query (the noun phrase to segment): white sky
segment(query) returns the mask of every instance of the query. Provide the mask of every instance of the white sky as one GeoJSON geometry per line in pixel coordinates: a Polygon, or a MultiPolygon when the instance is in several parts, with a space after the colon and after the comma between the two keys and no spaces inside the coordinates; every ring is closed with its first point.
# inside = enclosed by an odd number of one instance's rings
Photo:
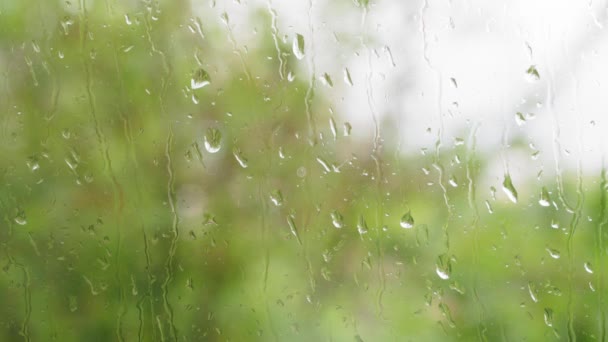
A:
{"type": "MultiPolygon", "coordinates": [[[[512,172],[530,175],[542,170],[550,173],[555,167],[556,155],[564,168],[575,169],[580,158],[585,173],[597,174],[608,146],[608,124],[605,112],[608,107],[608,37],[605,33],[608,10],[607,1],[555,0],[520,0],[412,1],[390,0],[374,1],[363,22],[363,10],[349,0],[335,1],[314,0],[312,13],[309,0],[288,1],[272,0],[271,5],[277,14],[279,34],[292,39],[297,32],[306,38],[306,55],[295,76],[309,78],[309,63],[314,62],[317,77],[325,72],[331,75],[335,86],[331,90],[318,81],[319,93],[331,95],[337,116],[352,123],[354,135],[368,140],[373,133],[373,123],[368,98],[367,76],[373,98],[373,106],[380,120],[389,118],[398,124],[399,142],[403,153],[419,153],[421,148],[432,148],[442,121],[444,148],[451,148],[456,137],[467,139],[472,128],[477,125],[477,148],[480,152],[499,157],[506,133],[508,145],[516,139],[534,147],[511,149],[504,155],[512,172]],[[516,112],[533,113],[535,118],[519,126],[515,119],[516,112]],[[526,70],[533,65],[537,68],[541,80],[531,81],[526,77],[526,70]],[[349,68],[354,84],[351,88],[343,81],[343,70],[349,68]],[[538,161],[529,158],[535,149],[540,151],[538,161]],[[392,65],[386,47],[389,48],[396,66],[392,65]],[[456,79],[457,88],[450,81],[456,79]],[[425,133],[430,126],[432,134],[425,133]]],[[[252,8],[268,8],[267,0],[216,2],[216,10],[229,12],[237,39],[245,42],[252,30],[244,19],[252,8]]],[[[209,13],[208,4],[197,11],[202,16],[209,13]]],[[[501,174],[502,161],[498,158],[496,174],[501,174]]]]}

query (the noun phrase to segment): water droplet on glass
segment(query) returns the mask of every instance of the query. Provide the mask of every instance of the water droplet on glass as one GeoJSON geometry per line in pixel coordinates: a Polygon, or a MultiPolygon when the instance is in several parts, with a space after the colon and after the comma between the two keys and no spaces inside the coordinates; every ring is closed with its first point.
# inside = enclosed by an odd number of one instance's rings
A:
{"type": "Polygon", "coordinates": [[[402,216],[400,222],[400,226],[405,229],[409,229],[413,228],[414,224],[414,219],[410,211],[408,211],[402,216]]]}
{"type": "Polygon", "coordinates": [[[511,178],[509,174],[506,174],[503,183],[502,182],[504,192],[507,196],[513,203],[517,203],[518,199],[518,195],[516,190],[512,182],[511,178]]]}
{"type": "Polygon", "coordinates": [[[545,308],[544,311],[544,320],[546,325],[550,327],[554,326],[553,325],[553,310],[549,308],[545,308]]]}
{"type": "Polygon", "coordinates": [[[191,80],[191,89],[199,89],[204,87],[210,84],[210,76],[204,69],[200,68],[193,73],[191,80]]]}
{"type": "Polygon", "coordinates": [[[69,33],[70,28],[74,23],[74,22],[71,18],[66,16],[61,22],[61,25],[65,35],[68,35],[69,33]]]}
{"type": "Polygon", "coordinates": [[[526,123],[526,119],[523,114],[524,113],[518,112],[517,112],[515,116],[515,120],[518,126],[521,126],[526,123]]]}
{"type": "Polygon", "coordinates": [[[531,298],[534,303],[538,302],[538,297],[537,292],[533,284],[532,283],[528,283],[528,291],[531,298]]]}
{"type": "Polygon", "coordinates": [[[234,147],[233,150],[233,154],[239,165],[243,168],[247,168],[248,166],[248,162],[247,158],[244,157],[240,149],[236,147],[234,147]]]}
{"type": "Polygon", "coordinates": [[[334,136],[334,140],[338,139],[337,138],[338,133],[336,124],[333,118],[331,118],[329,119],[330,129],[332,133],[333,138],[334,136]]]}
{"type": "Polygon", "coordinates": [[[217,153],[221,148],[221,133],[218,129],[214,128],[208,128],[204,138],[204,142],[205,148],[209,153],[217,153]]]}
{"type": "Polygon", "coordinates": [[[289,71],[287,75],[287,78],[289,82],[293,82],[295,79],[295,74],[291,71],[289,71]]]}
{"type": "Polygon", "coordinates": [[[526,76],[526,80],[530,82],[535,82],[539,80],[540,80],[540,75],[538,71],[534,65],[531,65],[527,70],[525,76],[526,76]]]}
{"type": "Polygon", "coordinates": [[[270,198],[273,204],[278,207],[283,205],[283,196],[280,190],[275,190],[270,194],[270,198]]]}
{"type": "Polygon", "coordinates": [[[316,159],[317,161],[323,168],[326,172],[331,172],[330,166],[329,166],[328,162],[323,159],[324,158],[318,157],[316,159]]]}
{"type": "Polygon", "coordinates": [[[593,274],[593,271],[592,266],[590,262],[585,262],[584,264],[584,268],[587,273],[592,274],[593,274]]]}
{"type": "Polygon", "coordinates": [[[366,222],[363,216],[361,216],[363,215],[359,216],[359,219],[357,223],[357,229],[359,233],[360,234],[362,235],[367,233],[368,231],[368,227],[366,222]]]}
{"type": "Polygon", "coordinates": [[[486,200],[484,203],[485,203],[487,209],[489,214],[493,214],[493,209],[489,201],[486,200]]]}
{"type": "Polygon", "coordinates": [[[288,225],[291,232],[294,237],[295,237],[299,244],[303,244],[302,243],[299,236],[294,219],[295,218],[291,215],[290,214],[287,218],[288,225]]]}
{"type": "Polygon", "coordinates": [[[448,181],[449,184],[453,187],[458,187],[458,185],[457,180],[455,176],[450,176],[449,180],[448,181]]]}
{"type": "Polygon", "coordinates": [[[439,256],[436,265],[436,273],[441,279],[446,280],[450,278],[451,274],[451,263],[450,258],[446,255],[444,254],[439,256]]]}
{"type": "Polygon", "coordinates": [[[325,85],[331,88],[332,86],[333,88],[333,82],[329,74],[325,73],[320,77],[321,82],[325,85]]]}
{"type": "Polygon", "coordinates": [[[18,224],[18,225],[22,225],[22,226],[27,224],[27,219],[25,213],[25,211],[21,209],[20,208],[14,218],[14,222],[18,224]]]}
{"type": "Polygon", "coordinates": [[[550,256],[554,259],[559,259],[561,256],[560,252],[558,250],[550,248],[546,248],[546,249],[550,256]]]}
{"type": "Polygon", "coordinates": [[[39,163],[36,157],[30,157],[26,163],[29,169],[33,172],[39,169],[40,167],[39,163]]]}
{"type": "Polygon", "coordinates": [[[348,68],[344,68],[343,71],[344,75],[344,79],[345,83],[349,85],[349,86],[353,86],[353,83],[352,78],[350,74],[350,72],[348,68]]]}
{"type": "Polygon", "coordinates": [[[305,46],[304,37],[300,34],[296,34],[296,35],[293,40],[292,50],[296,58],[300,60],[304,57],[305,53],[305,46]]]}
{"type": "Polygon", "coordinates": [[[334,227],[339,229],[344,227],[343,216],[338,212],[334,210],[334,211],[331,212],[330,216],[334,227]]]}
{"type": "Polygon", "coordinates": [[[343,125],[343,131],[344,136],[349,136],[351,135],[352,127],[350,123],[346,122],[343,125]]]}
{"type": "Polygon", "coordinates": [[[455,78],[450,78],[452,84],[454,88],[458,88],[458,86],[457,82],[455,78]]]}
{"type": "Polygon", "coordinates": [[[550,198],[549,194],[546,188],[544,187],[542,187],[540,197],[538,202],[541,206],[546,207],[550,206],[551,201],[550,198]]]}

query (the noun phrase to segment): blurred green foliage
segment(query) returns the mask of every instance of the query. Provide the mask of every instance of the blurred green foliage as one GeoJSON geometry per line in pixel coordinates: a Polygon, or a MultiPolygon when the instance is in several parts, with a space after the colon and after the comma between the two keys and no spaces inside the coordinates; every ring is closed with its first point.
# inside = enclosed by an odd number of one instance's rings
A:
{"type": "MultiPolygon", "coordinates": [[[[575,335],[581,340],[605,340],[604,321],[606,183],[599,174],[594,188],[582,189],[573,175],[564,175],[564,184],[546,184],[552,197],[549,208],[538,205],[538,198],[521,198],[517,204],[492,199],[488,189],[478,187],[478,177],[489,167],[484,157],[476,155],[473,141],[420,156],[403,156],[394,144],[361,140],[349,135],[340,116],[330,116],[330,103],[321,90],[310,89],[309,76],[299,70],[289,41],[273,35],[272,16],[263,9],[251,13],[255,40],[243,42],[235,39],[230,18],[210,2],[203,2],[205,10],[216,14],[217,21],[203,21],[194,15],[188,1],[0,1],[0,266],[0,340],[5,341],[162,341],[316,341],[551,340],[575,335]],[[409,211],[414,228],[402,229],[400,222],[409,211]],[[457,187],[449,186],[450,175],[457,187]]],[[[532,187],[539,196],[542,189],[532,181],[514,186],[532,187]]],[[[350,3],[361,12],[368,4],[367,0],[350,3]]],[[[389,123],[383,123],[383,133],[396,129],[389,123]]]]}

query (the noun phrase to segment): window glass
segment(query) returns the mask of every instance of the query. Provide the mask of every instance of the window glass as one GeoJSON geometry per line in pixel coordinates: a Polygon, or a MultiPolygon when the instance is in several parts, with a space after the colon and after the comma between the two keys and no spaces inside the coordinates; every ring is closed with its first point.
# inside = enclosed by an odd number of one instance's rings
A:
{"type": "Polygon", "coordinates": [[[606,256],[608,224],[605,161],[608,144],[605,110],[608,8],[600,1],[279,0],[48,0],[0,1],[0,320],[0,341],[393,341],[606,340],[606,256]]]}

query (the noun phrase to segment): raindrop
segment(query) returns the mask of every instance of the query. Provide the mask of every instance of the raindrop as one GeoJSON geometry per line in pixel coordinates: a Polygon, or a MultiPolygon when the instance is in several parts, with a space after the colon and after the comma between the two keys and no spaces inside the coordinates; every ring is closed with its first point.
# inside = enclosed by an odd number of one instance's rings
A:
{"type": "Polygon", "coordinates": [[[554,326],[553,325],[553,310],[549,308],[545,308],[544,311],[544,320],[546,325],[550,327],[554,326]]]}
{"type": "Polygon", "coordinates": [[[558,250],[550,248],[546,248],[546,249],[550,256],[554,259],[559,259],[561,256],[560,252],[558,250]]]}
{"type": "Polygon", "coordinates": [[[540,75],[538,71],[534,65],[531,65],[527,70],[525,76],[526,76],[526,80],[530,82],[535,82],[539,80],[540,80],[540,75]]]}
{"type": "Polygon", "coordinates": [[[206,134],[204,138],[204,143],[206,150],[210,153],[217,153],[221,148],[221,134],[219,130],[215,128],[208,128],[206,134]]]}
{"type": "Polygon", "coordinates": [[[359,218],[357,225],[357,229],[359,233],[360,234],[362,235],[367,233],[368,231],[368,227],[366,222],[363,216],[361,215],[359,218]]]}
{"type": "Polygon", "coordinates": [[[503,186],[503,190],[507,196],[513,203],[517,203],[518,199],[518,195],[516,190],[512,182],[511,178],[509,174],[506,174],[504,180],[502,184],[503,186]]]}
{"type": "Polygon", "coordinates": [[[587,273],[592,274],[593,274],[593,271],[592,266],[590,262],[585,262],[584,264],[584,268],[587,273]]]}
{"type": "Polygon", "coordinates": [[[26,163],[29,169],[33,172],[39,169],[40,167],[39,163],[36,157],[30,157],[26,163]]]}
{"type": "Polygon", "coordinates": [[[551,202],[548,191],[547,190],[545,187],[542,187],[540,197],[538,202],[541,206],[545,207],[549,207],[551,202]]]}
{"type": "Polygon", "coordinates": [[[297,176],[301,178],[307,177],[306,176],[307,172],[306,168],[302,166],[303,167],[299,167],[296,171],[297,176]]]}
{"type": "Polygon", "coordinates": [[[343,125],[344,136],[350,136],[351,134],[352,129],[352,125],[350,123],[346,122],[343,125]]]}
{"type": "Polygon", "coordinates": [[[293,52],[296,58],[300,60],[304,58],[305,52],[305,46],[304,37],[300,34],[296,34],[296,35],[293,40],[293,47],[292,45],[293,52]]]}
{"type": "Polygon", "coordinates": [[[405,229],[409,229],[413,228],[414,224],[414,219],[410,211],[407,211],[401,218],[400,222],[400,226],[405,229]]]}
{"type": "Polygon", "coordinates": [[[536,290],[533,284],[532,283],[528,283],[528,291],[531,298],[534,303],[538,302],[538,295],[536,290]]]}
{"type": "Polygon", "coordinates": [[[436,265],[436,273],[441,279],[446,280],[450,278],[451,274],[451,262],[448,256],[444,254],[439,256],[436,265]]]}
{"type": "Polygon", "coordinates": [[[26,212],[22,209],[19,209],[17,213],[14,218],[15,223],[22,226],[27,224],[27,219],[25,213],[26,212]]]}
{"type": "Polygon", "coordinates": [[[199,68],[192,74],[191,83],[191,89],[199,89],[204,87],[210,84],[210,77],[208,73],[203,69],[199,68]]]}
{"type": "Polygon", "coordinates": [[[71,18],[66,16],[61,22],[61,25],[65,35],[68,35],[69,33],[70,28],[74,23],[74,22],[71,18]]]}
{"type": "Polygon", "coordinates": [[[323,159],[324,158],[318,157],[316,159],[317,161],[323,168],[326,172],[331,172],[330,166],[329,166],[328,162],[323,159]]]}
{"type": "Polygon", "coordinates": [[[270,198],[273,204],[278,207],[283,205],[283,196],[280,190],[275,190],[270,194],[270,198]]]}
{"type": "Polygon", "coordinates": [[[343,71],[344,75],[344,79],[345,83],[349,85],[349,86],[353,86],[354,84],[352,80],[352,78],[348,69],[349,68],[344,68],[343,71]]]}
{"type": "Polygon", "coordinates": [[[452,177],[451,175],[448,181],[449,183],[452,187],[458,187],[458,183],[456,177],[452,175],[452,177]]]}
{"type": "Polygon", "coordinates": [[[234,147],[233,150],[233,154],[235,158],[239,164],[242,168],[247,168],[248,166],[248,162],[247,158],[244,157],[240,149],[236,147],[234,147]]]}
{"type": "Polygon", "coordinates": [[[321,82],[325,85],[331,88],[332,86],[333,88],[333,82],[329,74],[325,73],[320,77],[321,82]]]}
{"type": "Polygon", "coordinates": [[[329,119],[330,129],[334,138],[335,141],[337,138],[338,133],[336,124],[334,119],[332,118],[329,119]]]}
{"type": "Polygon", "coordinates": [[[515,120],[518,126],[521,126],[525,124],[526,123],[526,119],[523,114],[524,113],[518,112],[517,112],[515,116],[515,120]]]}
{"type": "Polygon", "coordinates": [[[68,306],[70,311],[73,312],[77,311],[78,310],[78,306],[77,297],[75,296],[68,296],[68,306]]]}
{"type": "Polygon", "coordinates": [[[344,227],[343,217],[339,212],[334,210],[334,211],[331,212],[330,216],[334,227],[339,229],[344,227]]]}
{"type": "Polygon", "coordinates": [[[485,200],[487,201],[484,202],[489,213],[489,214],[493,214],[493,209],[489,201],[485,200]]]}
{"type": "Polygon", "coordinates": [[[297,230],[296,225],[294,221],[294,217],[291,215],[290,214],[287,218],[288,225],[290,230],[292,234],[297,240],[299,244],[302,244],[297,230]]]}

